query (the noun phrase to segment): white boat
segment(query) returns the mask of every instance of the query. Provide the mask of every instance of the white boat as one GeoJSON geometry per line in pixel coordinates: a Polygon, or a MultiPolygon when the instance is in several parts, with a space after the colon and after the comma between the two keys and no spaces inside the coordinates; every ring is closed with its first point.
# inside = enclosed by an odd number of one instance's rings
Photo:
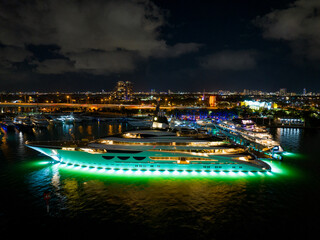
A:
{"type": "Polygon", "coordinates": [[[271,167],[266,163],[258,159],[252,154],[248,152],[243,148],[233,145],[219,138],[209,135],[200,137],[196,134],[183,135],[170,131],[167,119],[159,110],[159,106],[157,106],[156,115],[154,116],[151,129],[145,130],[135,130],[115,135],[89,142],[88,141],[68,142],[26,142],[27,146],[48,156],[60,164],[70,167],[74,167],[78,169],[95,169],[101,171],[109,171],[136,172],[140,171],[157,172],[166,172],[170,171],[178,173],[196,172],[211,173],[228,171],[231,172],[246,172],[250,171],[255,172],[262,172],[271,171],[271,167]]]}
{"type": "Polygon", "coordinates": [[[211,173],[227,171],[228,172],[262,172],[271,171],[271,167],[266,163],[258,159],[243,148],[228,143],[218,138],[209,135],[205,138],[199,138],[195,135],[185,136],[179,136],[175,133],[166,130],[159,130],[151,129],[149,130],[138,130],[126,132],[122,134],[115,135],[89,142],[85,141],[71,142],[26,142],[27,146],[50,157],[55,161],[62,165],[79,169],[95,169],[101,171],[111,171],[134,172],[138,171],[161,172],[166,172],[171,171],[179,173],[188,172],[198,172],[211,173]]]}
{"type": "Polygon", "coordinates": [[[199,125],[205,127],[213,127],[215,126],[214,123],[215,120],[211,118],[207,118],[203,119],[199,119],[195,122],[199,125]]]}
{"type": "Polygon", "coordinates": [[[241,137],[249,141],[260,145],[263,147],[263,151],[271,151],[279,153],[284,151],[280,145],[277,141],[273,140],[272,135],[265,129],[267,128],[257,126],[252,120],[248,119],[234,119],[230,121],[221,121],[214,124],[219,129],[224,133],[231,135],[229,136],[241,137]]]}
{"type": "Polygon", "coordinates": [[[34,126],[30,118],[31,117],[25,116],[18,116],[14,118],[13,122],[15,126],[18,130],[29,130],[33,128],[34,126]]]}
{"type": "Polygon", "coordinates": [[[65,115],[57,117],[56,120],[57,120],[63,123],[68,124],[81,123],[82,121],[83,120],[79,117],[76,117],[71,114],[72,115],[65,115]]]}
{"type": "Polygon", "coordinates": [[[49,126],[49,122],[44,116],[40,115],[36,115],[36,116],[31,117],[31,120],[34,126],[37,127],[41,128],[45,128],[49,126]]]}

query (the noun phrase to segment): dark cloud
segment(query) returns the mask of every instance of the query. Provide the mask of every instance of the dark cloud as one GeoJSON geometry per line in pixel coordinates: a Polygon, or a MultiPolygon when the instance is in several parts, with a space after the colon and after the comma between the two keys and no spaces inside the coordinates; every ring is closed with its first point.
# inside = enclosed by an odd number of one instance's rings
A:
{"type": "Polygon", "coordinates": [[[208,69],[221,70],[232,70],[236,71],[252,69],[256,66],[256,52],[252,50],[245,50],[237,51],[225,50],[227,51],[223,51],[211,54],[204,57],[200,59],[200,65],[204,68],[208,69]]]}
{"type": "Polygon", "coordinates": [[[49,59],[41,62],[35,61],[31,63],[36,66],[34,70],[38,73],[45,74],[61,74],[71,72],[73,72],[75,68],[74,67],[74,63],[68,60],[64,59],[49,59]]]}
{"type": "Polygon", "coordinates": [[[185,53],[197,52],[199,49],[199,48],[203,46],[203,44],[193,43],[179,43],[172,46],[167,46],[166,48],[160,49],[155,49],[152,55],[155,57],[163,58],[176,57],[177,57],[184,54],[185,53]]]}
{"type": "Polygon", "coordinates": [[[281,87],[295,86],[299,91],[304,87],[317,90],[320,70],[318,61],[305,61],[320,59],[319,0],[243,1],[214,1],[202,3],[193,1],[131,0],[0,0],[0,74],[1,90],[66,90],[66,86],[71,90],[91,90],[112,89],[117,80],[133,81],[136,90],[167,89],[201,90],[205,89],[230,88],[238,89],[261,87],[277,90],[281,87]],[[298,55],[292,56],[290,46],[298,55]]]}
{"type": "Polygon", "coordinates": [[[10,62],[21,62],[32,55],[33,54],[29,51],[23,48],[17,47],[7,46],[5,47],[0,47],[0,60],[6,60],[10,62]]]}
{"type": "Polygon", "coordinates": [[[263,37],[270,39],[274,39],[286,41],[290,43],[295,53],[306,56],[308,59],[315,60],[320,60],[320,0],[298,0],[285,9],[279,10],[275,10],[264,16],[256,19],[255,23],[263,29],[263,37]]]}
{"type": "Polygon", "coordinates": [[[34,69],[39,73],[57,73],[82,71],[86,72],[104,74],[133,71],[137,63],[152,57],[177,57],[186,53],[197,51],[201,45],[194,43],[179,43],[170,47],[161,37],[159,28],[166,24],[161,10],[149,0],[129,1],[120,0],[108,1],[77,1],[50,0],[46,1],[5,1],[0,4],[0,43],[4,45],[24,49],[26,45],[54,45],[59,47],[58,53],[61,57],[54,60],[33,60],[32,65],[38,65],[34,69]]]}
{"type": "Polygon", "coordinates": [[[32,56],[32,53],[27,50],[23,49],[25,48],[10,46],[6,46],[4,47],[0,47],[0,72],[5,72],[15,67],[15,64],[22,62],[26,59],[32,56]]]}

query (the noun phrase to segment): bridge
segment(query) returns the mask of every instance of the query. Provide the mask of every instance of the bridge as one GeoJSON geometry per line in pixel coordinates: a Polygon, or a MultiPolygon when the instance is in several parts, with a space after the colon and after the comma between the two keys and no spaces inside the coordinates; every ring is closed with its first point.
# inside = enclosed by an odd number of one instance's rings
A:
{"type": "MultiPolygon", "coordinates": [[[[139,109],[154,109],[157,107],[154,105],[143,105],[121,104],[92,104],[70,103],[10,103],[12,102],[8,103],[9,102],[3,103],[4,102],[0,103],[0,108],[73,108],[77,109],[82,108],[94,109],[107,108],[112,108],[139,109]]],[[[167,110],[176,109],[217,109],[214,107],[209,107],[203,106],[205,107],[189,106],[161,106],[161,109],[169,109],[167,110]]]]}

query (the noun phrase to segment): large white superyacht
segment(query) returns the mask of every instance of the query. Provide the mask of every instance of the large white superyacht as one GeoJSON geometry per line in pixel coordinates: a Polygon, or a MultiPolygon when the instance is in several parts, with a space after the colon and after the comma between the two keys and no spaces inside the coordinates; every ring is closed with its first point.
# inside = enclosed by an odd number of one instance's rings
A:
{"type": "MultiPolygon", "coordinates": [[[[156,129],[162,124],[158,123],[153,125],[153,129],[145,130],[136,130],[130,131],[120,134],[110,136],[93,141],[53,142],[26,142],[27,146],[44,154],[50,157],[55,161],[61,164],[81,169],[84,168],[101,170],[142,171],[167,171],[190,172],[194,171],[203,172],[215,172],[219,171],[242,172],[266,172],[271,171],[271,167],[263,161],[257,159],[253,154],[249,153],[243,148],[228,143],[216,137],[210,135],[196,134],[186,136],[172,132],[167,129],[156,129]]],[[[154,117],[154,122],[162,118],[154,117]]]]}
{"type": "Polygon", "coordinates": [[[224,133],[230,136],[240,137],[258,145],[261,146],[261,150],[266,152],[268,151],[278,153],[283,151],[283,150],[279,143],[272,138],[271,134],[267,131],[265,127],[260,127],[255,124],[252,120],[248,119],[242,119],[236,118],[236,119],[220,121],[215,123],[215,126],[224,133]]]}

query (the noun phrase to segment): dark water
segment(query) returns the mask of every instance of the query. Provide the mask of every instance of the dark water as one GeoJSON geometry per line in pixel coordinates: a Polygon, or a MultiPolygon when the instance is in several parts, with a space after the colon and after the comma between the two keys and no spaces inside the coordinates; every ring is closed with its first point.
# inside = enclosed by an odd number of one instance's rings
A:
{"type": "Polygon", "coordinates": [[[125,125],[91,123],[93,124],[55,126],[49,129],[27,133],[17,132],[6,133],[0,145],[0,188],[1,192],[0,209],[0,231],[3,237],[9,233],[11,237],[21,233],[25,236],[91,239],[96,237],[118,239],[268,239],[272,238],[295,239],[307,239],[318,233],[320,195],[319,191],[320,151],[320,131],[312,129],[271,129],[272,133],[289,153],[283,162],[272,162],[275,172],[271,175],[201,176],[162,176],[111,174],[103,174],[96,172],[85,172],[78,170],[59,167],[48,163],[49,159],[24,146],[26,140],[80,139],[87,137],[101,137],[109,133],[114,133],[125,130],[125,125]],[[43,196],[44,191],[51,191],[50,208],[48,214],[43,196]]]}

